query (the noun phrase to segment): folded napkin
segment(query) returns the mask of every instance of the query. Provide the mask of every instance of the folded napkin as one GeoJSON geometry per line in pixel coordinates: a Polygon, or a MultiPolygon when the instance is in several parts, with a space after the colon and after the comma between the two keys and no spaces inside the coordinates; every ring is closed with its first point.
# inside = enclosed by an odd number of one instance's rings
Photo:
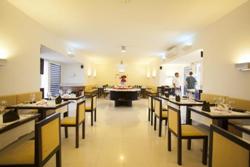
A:
{"type": "Polygon", "coordinates": [[[3,123],[6,123],[14,121],[21,119],[20,118],[17,111],[13,109],[11,110],[10,110],[3,114],[3,123]]]}

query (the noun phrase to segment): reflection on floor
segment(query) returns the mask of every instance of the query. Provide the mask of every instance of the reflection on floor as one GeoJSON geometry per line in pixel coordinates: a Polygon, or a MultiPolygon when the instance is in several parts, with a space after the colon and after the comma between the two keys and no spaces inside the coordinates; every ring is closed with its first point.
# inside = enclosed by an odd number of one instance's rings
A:
{"type": "MultiPolygon", "coordinates": [[[[147,120],[147,100],[140,100],[133,103],[133,107],[123,107],[115,108],[112,101],[101,99],[99,99],[97,121],[93,127],[90,126],[90,120],[89,113],[87,113],[86,138],[85,140],[80,140],[80,149],[75,149],[74,144],[75,134],[73,129],[69,129],[69,139],[62,138],[62,165],[65,167],[157,167],[176,167],[177,165],[176,139],[173,137],[172,153],[167,151],[167,145],[166,130],[164,127],[163,137],[159,138],[157,133],[149,123],[147,120]]],[[[194,141],[192,144],[192,151],[187,151],[186,146],[186,142],[183,142],[183,166],[192,167],[199,167],[203,166],[201,162],[201,151],[202,145],[201,141],[194,141]]],[[[55,166],[54,158],[45,166],[50,167],[55,166]]]]}

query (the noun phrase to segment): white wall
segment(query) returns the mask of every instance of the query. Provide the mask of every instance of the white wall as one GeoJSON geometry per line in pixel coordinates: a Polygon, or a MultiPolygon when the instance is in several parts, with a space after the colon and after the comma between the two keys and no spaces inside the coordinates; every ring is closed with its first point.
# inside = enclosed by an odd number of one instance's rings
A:
{"type": "Polygon", "coordinates": [[[0,1],[0,52],[6,52],[5,55],[7,58],[7,63],[4,67],[0,69],[0,95],[28,92],[34,91],[38,91],[40,87],[40,45],[42,44],[46,46],[64,54],[66,53],[65,43],[59,38],[50,33],[39,24],[34,21],[28,17],[11,5],[6,1],[0,1]]]}
{"type": "Polygon", "coordinates": [[[230,14],[213,24],[209,26],[200,33],[195,41],[194,45],[194,49],[200,48],[204,49],[203,68],[203,87],[205,92],[220,94],[241,98],[248,99],[250,100],[250,72],[240,72],[235,68],[234,64],[241,61],[245,59],[246,60],[250,61],[250,0],[246,3],[238,8],[230,14]]]}
{"type": "Polygon", "coordinates": [[[62,79],[61,81],[62,85],[73,85],[80,86],[84,85],[85,81],[84,74],[84,69],[81,69],[81,64],[79,63],[76,63],[72,64],[61,64],[62,79]]]}
{"type": "Polygon", "coordinates": [[[184,84],[183,85],[184,81],[184,67],[188,66],[188,64],[165,64],[167,65],[162,65],[163,69],[160,72],[160,85],[167,85],[172,86],[172,81],[175,73],[178,72],[180,76],[180,80],[182,88],[183,88],[184,84]]]}

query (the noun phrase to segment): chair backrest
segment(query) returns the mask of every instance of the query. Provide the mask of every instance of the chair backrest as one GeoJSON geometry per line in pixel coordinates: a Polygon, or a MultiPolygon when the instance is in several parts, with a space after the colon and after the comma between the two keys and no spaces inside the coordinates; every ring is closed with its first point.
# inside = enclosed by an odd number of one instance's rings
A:
{"type": "Polygon", "coordinates": [[[85,101],[83,100],[77,103],[76,121],[79,125],[85,118],[85,101]]]}
{"type": "Polygon", "coordinates": [[[97,95],[92,95],[91,98],[91,103],[92,109],[96,109],[97,105],[97,95]]]}
{"type": "Polygon", "coordinates": [[[55,113],[36,123],[35,128],[35,163],[38,164],[44,163],[48,161],[50,157],[58,151],[61,147],[61,143],[60,126],[60,115],[59,113],[55,113]]]}
{"type": "Polygon", "coordinates": [[[177,109],[173,107],[169,106],[168,107],[168,128],[172,130],[173,133],[177,136],[181,136],[181,121],[180,110],[177,109]]]}
{"type": "Polygon", "coordinates": [[[233,134],[214,125],[211,125],[210,130],[210,140],[209,163],[209,167],[249,167],[250,165],[250,144],[247,142],[238,137],[233,134]]]}
{"type": "Polygon", "coordinates": [[[154,106],[153,105],[153,97],[152,96],[148,96],[148,108],[152,110],[154,106]]]}
{"type": "Polygon", "coordinates": [[[215,104],[216,102],[216,100],[220,99],[224,99],[225,101],[229,98],[226,96],[218,95],[214,94],[202,93],[201,96],[201,101],[206,101],[210,103],[211,104],[215,104]]]}
{"type": "Polygon", "coordinates": [[[162,117],[162,100],[156,97],[154,97],[153,100],[154,106],[154,110],[155,114],[161,117],[162,117]]]}
{"type": "Polygon", "coordinates": [[[16,99],[16,95],[9,95],[5,96],[0,96],[0,103],[3,101],[5,101],[7,106],[13,105],[17,104],[16,99]]]}

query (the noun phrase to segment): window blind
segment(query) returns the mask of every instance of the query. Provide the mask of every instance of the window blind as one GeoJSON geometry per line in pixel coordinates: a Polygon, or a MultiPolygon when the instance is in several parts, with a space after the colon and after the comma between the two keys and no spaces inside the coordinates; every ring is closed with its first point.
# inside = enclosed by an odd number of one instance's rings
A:
{"type": "Polygon", "coordinates": [[[61,82],[61,66],[57,64],[50,63],[50,91],[52,96],[56,96],[59,95],[59,91],[61,82]]]}

